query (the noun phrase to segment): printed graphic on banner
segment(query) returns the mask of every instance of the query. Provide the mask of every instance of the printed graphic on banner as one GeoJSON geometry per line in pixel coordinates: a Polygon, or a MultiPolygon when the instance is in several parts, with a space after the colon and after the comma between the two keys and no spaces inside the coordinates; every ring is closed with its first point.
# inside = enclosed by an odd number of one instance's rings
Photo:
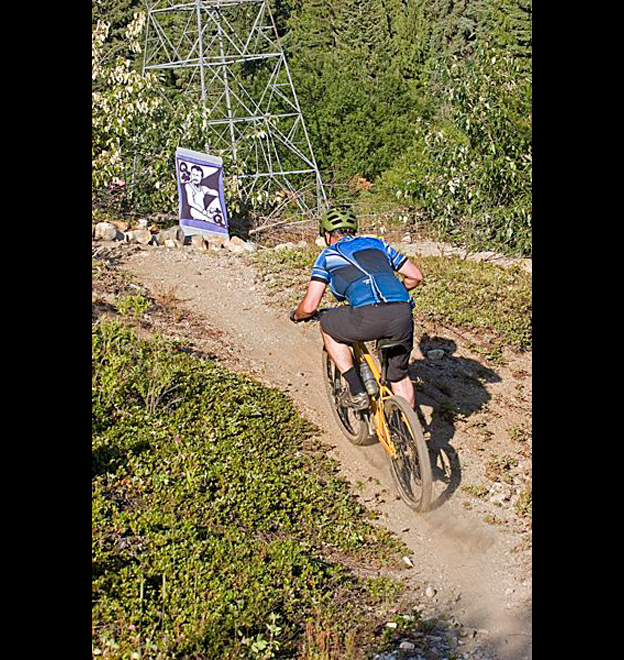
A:
{"type": "Polygon", "coordinates": [[[198,152],[178,148],[175,155],[179,195],[180,225],[185,235],[198,234],[223,234],[228,235],[228,226],[223,187],[223,167],[222,159],[198,152]]]}

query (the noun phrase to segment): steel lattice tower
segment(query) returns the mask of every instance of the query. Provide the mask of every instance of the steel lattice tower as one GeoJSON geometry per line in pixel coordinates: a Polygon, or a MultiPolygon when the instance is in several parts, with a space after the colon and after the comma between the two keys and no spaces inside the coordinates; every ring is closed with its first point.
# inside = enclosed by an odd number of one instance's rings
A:
{"type": "Polygon", "coordinates": [[[177,77],[202,105],[206,136],[204,148],[212,153],[231,156],[242,172],[239,176],[244,199],[259,193],[281,191],[285,199],[296,202],[303,211],[318,209],[327,200],[291,75],[267,0],[191,0],[175,3],[171,0],[146,0],[147,15],[143,71],[175,69],[177,77]]]}

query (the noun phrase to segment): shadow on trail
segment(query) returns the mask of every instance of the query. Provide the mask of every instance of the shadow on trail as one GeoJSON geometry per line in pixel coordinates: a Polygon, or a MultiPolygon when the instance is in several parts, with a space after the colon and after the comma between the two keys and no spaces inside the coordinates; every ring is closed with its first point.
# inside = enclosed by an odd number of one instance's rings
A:
{"type": "Polygon", "coordinates": [[[418,414],[428,439],[434,482],[443,482],[445,488],[432,503],[430,511],[439,508],[452,496],[461,484],[461,465],[458,454],[451,442],[455,434],[457,418],[465,419],[481,409],[491,398],[484,384],[499,382],[500,378],[495,372],[475,360],[456,355],[457,345],[453,340],[424,334],[420,339],[419,348],[423,359],[410,362],[410,377],[414,383],[418,414]],[[420,406],[431,407],[431,420],[427,423],[420,406]],[[442,358],[430,359],[430,351],[444,351],[442,358]]]}

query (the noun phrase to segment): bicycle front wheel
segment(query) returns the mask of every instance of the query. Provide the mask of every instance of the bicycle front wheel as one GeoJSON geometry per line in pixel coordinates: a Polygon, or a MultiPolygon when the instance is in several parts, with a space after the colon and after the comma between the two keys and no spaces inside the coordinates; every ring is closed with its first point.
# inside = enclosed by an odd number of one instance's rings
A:
{"type": "Polygon", "coordinates": [[[425,512],[431,504],[432,490],[432,474],[429,454],[422,430],[416,414],[407,401],[399,396],[392,396],[384,401],[384,412],[385,420],[390,432],[391,438],[396,449],[396,458],[388,454],[391,473],[397,490],[403,501],[412,509],[419,512],[425,512]]]}
{"type": "Polygon", "coordinates": [[[323,350],[322,366],[325,385],[330,405],[335,419],[342,433],[355,445],[363,445],[368,441],[369,437],[368,423],[364,413],[354,411],[351,407],[344,405],[344,394],[348,385],[335,365],[325,350],[323,350]]]}

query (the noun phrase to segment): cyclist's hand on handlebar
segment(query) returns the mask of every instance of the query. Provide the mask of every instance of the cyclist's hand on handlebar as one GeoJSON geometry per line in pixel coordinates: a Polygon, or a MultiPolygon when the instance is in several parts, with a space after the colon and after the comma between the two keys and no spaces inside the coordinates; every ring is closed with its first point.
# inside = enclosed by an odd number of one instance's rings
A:
{"type": "Polygon", "coordinates": [[[295,311],[297,310],[292,310],[289,316],[290,320],[295,323],[320,320],[321,315],[328,310],[324,309],[318,309],[311,315],[307,317],[303,318],[295,318],[295,311]]]}
{"type": "Polygon", "coordinates": [[[316,315],[316,311],[312,316],[301,318],[297,318],[295,314],[296,314],[296,310],[292,310],[289,315],[290,320],[295,323],[305,322],[306,321],[313,320],[316,315]]]}

